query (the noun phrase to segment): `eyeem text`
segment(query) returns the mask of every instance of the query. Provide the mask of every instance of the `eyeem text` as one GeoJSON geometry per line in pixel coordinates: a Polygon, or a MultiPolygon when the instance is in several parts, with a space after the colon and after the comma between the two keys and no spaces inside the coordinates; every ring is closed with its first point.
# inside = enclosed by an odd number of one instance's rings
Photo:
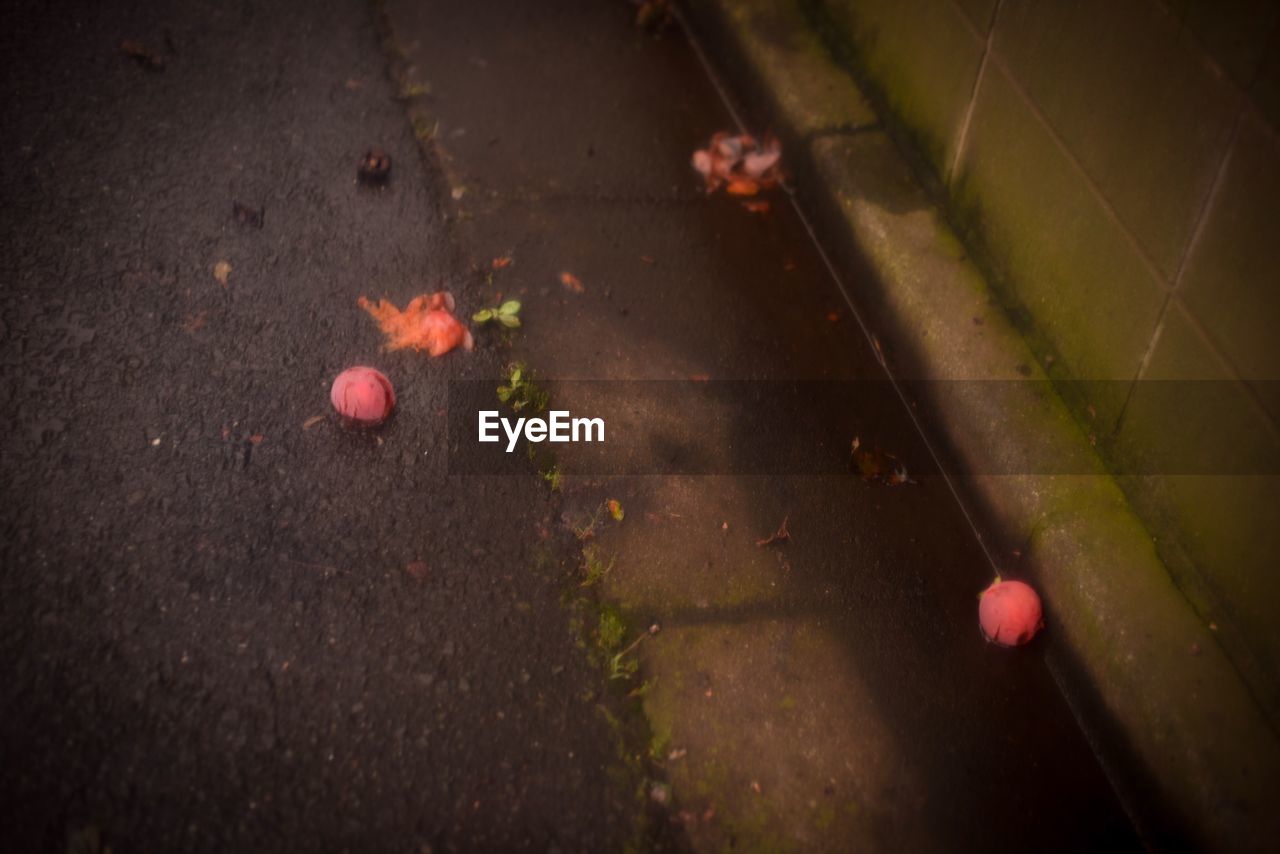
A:
{"type": "Polygon", "coordinates": [[[605,442],[605,424],[603,418],[572,418],[569,411],[553,410],[548,413],[548,418],[537,417],[510,419],[500,416],[498,410],[480,410],[478,414],[478,441],[482,443],[495,443],[500,441],[499,428],[505,434],[507,441],[506,453],[511,453],[515,448],[521,435],[529,442],[536,443],[547,441],[554,443],[605,442]]]}

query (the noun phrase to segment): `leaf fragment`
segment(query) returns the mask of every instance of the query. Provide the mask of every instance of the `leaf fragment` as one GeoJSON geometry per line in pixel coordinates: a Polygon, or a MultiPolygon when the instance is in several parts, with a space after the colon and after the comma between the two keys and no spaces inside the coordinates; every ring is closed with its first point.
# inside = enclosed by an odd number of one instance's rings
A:
{"type": "Polygon", "coordinates": [[[756,546],[761,547],[778,542],[789,541],[791,536],[788,529],[789,515],[783,518],[783,520],[778,529],[768,537],[756,541],[756,546]]]}
{"type": "Polygon", "coordinates": [[[120,48],[121,52],[138,63],[142,67],[151,71],[162,71],[166,65],[163,57],[145,47],[141,42],[134,40],[126,40],[121,43],[120,48]]]}

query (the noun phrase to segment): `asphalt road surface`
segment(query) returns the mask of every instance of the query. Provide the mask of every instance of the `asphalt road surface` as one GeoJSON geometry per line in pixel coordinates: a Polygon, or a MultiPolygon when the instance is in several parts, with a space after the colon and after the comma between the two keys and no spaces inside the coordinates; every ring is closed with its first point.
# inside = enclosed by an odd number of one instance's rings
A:
{"type": "Polygon", "coordinates": [[[447,478],[442,451],[446,378],[493,375],[502,354],[381,354],[378,328],[355,306],[358,295],[405,295],[445,288],[465,297],[476,277],[459,268],[443,212],[448,193],[423,157],[389,76],[372,8],[361,0],[280,3],[20,3],[5,12],[0,326],[4,415],[0,597],[0,841],[4,851],[64,850],[71,832],[123,851],[398,850],[465,848],[603,849],[643,832],[626,772],[617,772],[615,734],[596,708],[601,679],[576,646],[559,601],[568,553],[552,528],[552,501],[537,478],[447,478]],[[328,384],[344,366],[378,364],[396,383],[400,412],[379,436],[349,434],[329,419],[328,384]],[[370,145],[392,155],[392,179],[382,191],[356,184],[356,162],[370,145]],[[126,56],[124,41],[136,41],[164,67],[126,56]],[[235,203],[263,212],[261,227],[234,216],[235,203]],[[224,285],[213,274],[220,261],[231,265],[224,285]]]}

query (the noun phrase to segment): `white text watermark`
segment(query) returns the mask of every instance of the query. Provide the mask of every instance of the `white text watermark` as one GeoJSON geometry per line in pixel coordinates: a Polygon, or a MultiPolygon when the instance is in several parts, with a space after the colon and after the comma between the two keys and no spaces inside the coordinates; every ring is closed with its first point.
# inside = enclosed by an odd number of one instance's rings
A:
{"type": "Polygon", "coordinates": [[[530,443],[539,443],[545,441],[553,443],[605,442],[605,424],[603,418],[573,418],[568,410],[551,410],[546,418],[537,417],[510,419],[501,416],[497,410],[480,410],[478,414],[478,441],[482,443],[495,443],[501,441],[499,427],[507,439],[506,453],[510,453],[514,450],[521,435],[530,443]]]}

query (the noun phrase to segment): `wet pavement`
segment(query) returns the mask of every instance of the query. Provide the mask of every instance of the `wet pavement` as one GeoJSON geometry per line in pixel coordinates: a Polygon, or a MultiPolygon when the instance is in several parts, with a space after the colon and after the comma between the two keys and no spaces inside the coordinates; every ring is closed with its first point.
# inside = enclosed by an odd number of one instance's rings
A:
{"type": "MultiPolygon", "coordinates": [[[[648,476],[610,478],[587,447],[559,452],[565,526],[593,533],[583,541],[584,566],[607,568],[597,586],[627,616],[632,636],[656,622],[663,630],[641,646],[639,687],[670,792],[672,820],[696,848],[915,849],[1134,847],[1135,834],[1045,664],[1045,643],[1014,653],[984,644],[976,626],[976,596],[994,571],[944,479],[893,488],[852,477],[841,465],[827,475],[673,477],[661,464],[677,448],[695,447],[716,458],[713,472],[750,471],[739,455],[757,429],[777,423],[714,395],[671,411],[644,383],[552,383],[554,401],[575,412],[646,423],[654,466],[648,476]],[[590,524],[610,497],[627,508],[624,522],[590,524]],[[792,537],[784,544],[758,546],[785,518],[792,537]]],[[[490,302],[518,296],[526,323],[515,350],[545,377],[603,380],[763,380],[881,381],[881,364],[785,194],[770,193],[771,210],[762,215],[721,194],[707,198],[688,161],[692,151],[734,122],[689,44],[676,29],[656,38],[633,28],[628,5],[569,1],[549,10],[512,2],[454,3],[389,0],[387,10],[408,78],[432,91],[416,108],[436,132],[434,144],[460,203],[460,236],[476,267],[510,255],[513,265],[493,274],[490,302]],[[583,292],[560,285],[562,270],[579,278],[583,292]]],[[[844,418],[845,439],[873,433],[896,451],[919,447],[905,409],[855,413],[828,410],[818,396],[794,410],[797,425],[844,418]]],[[[783,456],[813,431],[764,436],[783,456]]],[[[1002,570],[1017,572],[1015,554],[996,555],[1002,570]]]]}
{"type": "MultiPolygon", "coordinates": [[[[177,4],[159,14],[141,3],[19,7],[4,37],[3,289],[0,306],[5,414],[0,644],[8,684],[0,711],[0,829],[6,850],[63,850],[68,833],[96,833],[115,850],[611,849],[621,847],[988,848],[1133,846],[1129,823],[1043,662],[1043,645],[1013,653],[986,646],[975,628],[976,597],[993,570],[943,480],[890,489],[847,476],[575,477],[571,451],[559,493],[539,478],[451,475],[445,435],[449,380],[494,378],[514,355],[555,379],[881,379],[880,367],[797,215],[779,194],[765,216],[701,191],[688,155],[731,121],[696,56],[677,30],[657,38],[634,29],[629,3],[387,2],[380,45],[379,10],[355,0],[315,4],[177,4]],[[407,298],[444,286],[457,294],[462,315],[504,297],[524,301],[522,331],[506,337],[483,330],[475,354],[386,354],[357,296],[407,298]],[[400,411],[379,435],[348,434],[328,418],[327,384],[343,366],[374,363],[396,383],[400,411]],[[656,621],[662,629],[637,646],[638,673],[611,681],[574,625],[602,603],[618,605],[631,638],[656,621]],[[392,155],[392,181],[381,191],[356,184],[355,165],[371,144],[392,155]],[[621,500],[627,515],[583,540],[574,534],[608,497],[621,500]],[[588,589],[580,585],[585,549],[614,567],[588,589]],[[158,71],[120,52],[133,39],[164,60],[158,71]],[[793,538],[780,547],[756,546],[786,516],[793,538]],[[263,212],[261,228],[234,215],[235,202],[263,212]],[[561,286],[564,270],[582,280],[581,294],[561,286]]],[[[749,410],[660,414],[678,436],[700,428],[722,448],[753,428],[749,410]]],[[[908,431],[905,413],[876,413],[908,431]]]]}

